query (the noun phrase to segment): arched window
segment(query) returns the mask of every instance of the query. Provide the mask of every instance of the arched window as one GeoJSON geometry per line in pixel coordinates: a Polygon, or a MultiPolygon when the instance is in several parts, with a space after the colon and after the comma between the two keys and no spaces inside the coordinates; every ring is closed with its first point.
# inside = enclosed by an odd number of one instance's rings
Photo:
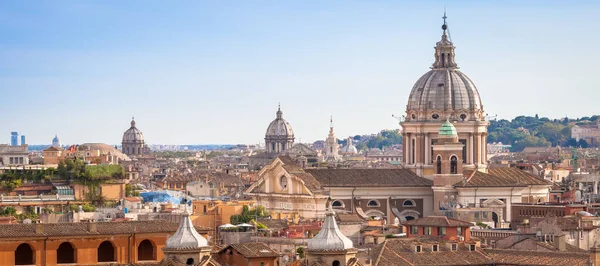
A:
{"type": "Polygon", "coordinates": [[[34,254],[33,250],[29,244],[25,243],[19,245],[15,251],[14,255],[15,257],[15,265],[31,265],[35,264],[34,254]]]}
{"type": "Polygon", "coordinates": [[[103,241],[99,246],[97,252],[97,261],[100,262],[111,262],[116,261],[115,253],[115,249],[113,245],[110,241],[103,241]]]}
{"type": "Polygon", "coordinates": [[[456,156],[452,156],[451,159],[451,166],[450,173],[453,174],[457,174],[458,171],[457,166],[458,166],[457,163],[457,158],[456,156]]]}
{"type": "Polygon", "coordinates": [[[64,263],[62,264],[69,263],[76,263],[76,259],[75,250],[72,244],[68,242],[63,242],[65,243],[60,244],[56,252],[57,252],[57,263],[59,264],[64,263]]]}
{"type": "Polygon", "coordinates": [[[416,205],[416,204],[413,200],[407,199],[409,200],[404,200],[403,204],[402,205],[402,206],[407,207],[415,207],[416,205]]]}
{"type": "Polygon", "coordinates": [[[332,208],[344,208],[344,205],[342,201],[336,200],[332,202],[332,208]]]}
{"type": "Polygon", "coordinates": [[[445,66],[445,55],[443,52],[441,57],[442,65],[443,66],[445,66]]]}
{"type": "Polygon", "coordinates": [[[367,204],[368,207],[379,207],[380,205],[378,201],[374,200],[370,200],[367,204]]]}
{"type": "Polygon", "coordinates": [[[141,242],[140,243],[138,247],[138,261],[151,260],[156,260],[156,254],[154,245],[151,241],[146,239],[141,242]]]}
{"type": "Polygon", "coordinates": [[[332,262],[332,266],[340,266],[340,264],[341,266],[340,261],[336,260],[332,262]]]}
{"type": "Polygon", "coordinates": [[[441,156],[439,156],[437,157],[436,168],[436,172],[437,174],[441,174],[442,172],[442,165],[441,156]]]}
{"type": "Polygon", "coordinates": [[[272,152],[273,152],[277,151],[275,149],[275,143],[272,143],[272,152]]]}

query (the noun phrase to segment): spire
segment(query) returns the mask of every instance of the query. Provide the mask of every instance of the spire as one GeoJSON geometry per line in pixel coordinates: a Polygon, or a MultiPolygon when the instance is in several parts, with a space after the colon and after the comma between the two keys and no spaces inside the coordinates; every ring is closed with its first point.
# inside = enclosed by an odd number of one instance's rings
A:
{"type": "Polygon", "coordinates": [[[444,11],[443,19],[443,23],[442,27],[443,33],[440,41],[436,43],[435,50],[435,61],[431,68],[455,69],[459,68],[455,62],[455,57],[454,50],[455,48],[447,35],[448,31],[448,27],[447,20],[446,11],[444,11]]]}
{"type": "Polygon", "coordinates": [[[278,111],[276,112],[277,118],[278,119],[282,119],[282,112],[280,108],[280,103],[278,103],[278,111]]]}
{"type": "Polygon", "coordinates": [[[132,117],[131,126],[133,129],[136,125],[133,115],[132,117]]]}

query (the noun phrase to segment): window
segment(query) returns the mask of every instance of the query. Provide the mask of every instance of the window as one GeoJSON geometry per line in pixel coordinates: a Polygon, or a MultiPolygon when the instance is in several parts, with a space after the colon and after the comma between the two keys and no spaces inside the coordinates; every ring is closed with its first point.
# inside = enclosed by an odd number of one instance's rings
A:
{"type": "Polygon", "coordinates": [[[451,251],[456,251],[457,249],[457,244],[456,243],[452,243],[451,246],[451,251]]]}
{"type": "Polygon", "coordinates": [[[445,236],[446,234],[446,227],[439,227],[438,230],[440,236],[445,236]]]}
{"type": "Polygon", "coordinates": [[[439,251],[439,248],[437,244],[434,244],[432,247],[432,251],[435,252],[439,251]]]}
{"type": "Polygon", "coordinates": [[[462,236],[462,227],[457,227],[457,236],[462,236]]]}
{"type": "MultiPolygon", "coordinates": [[[[340,266],[341,265],[339,261],[337,260],[336,260],[332,262],[332,266],[340,266]]],[[[264,263],[261,263],[261,266],[264,266],[264,263]]]]}
{"type": "Polygon", "coordinates": [[[460,117],[462,121],[465,121],[466,117],[467,117],[466,114],[461,114],[460,117]]]}
{"type": "Polygon", "coordinates": [[[422,251],[422,246],[421,245],[417,245],[416,247],[415,245],[415,250],[418,254],[419,253],[422,251]]]}
{"type": "Polygon", "coordinates": [[[370,200],[367,205],[369,207],[379,207],[380,205],[378,201],[374,200],[370,200]]]}
{"type": "Polygon", "coordinates": [[[474,212],[474,217],[475,219],[479,219],[479,212],[477,211],[474,212]]]}
{"type": "Polygon", "coordinates": [[[436,168],[436,172],[437,174],[441,174],[442,172],[442,165],[441,156],[439,156],[437,157],[436,168]]]}
{"type": "Polygon", "coordinates": [[[336,200],[332,202],[332,207],[335,208],[343,208],[344,206],[342,202],[338,200],[336,200]]]}
{"type": "Polygon", "coordinates": [[[451,168],[450,170],[451,174],[457,174],[458,171],[457,166],[458,166],[457,163],[457,158],[456,156],[452,156],[451,159],[451,168]]]}
{"type": "Polygon", "coordinates": [[[434,114],[433,113],[432,118],[435,120],[439,119],[439,115],[438,114],[434,114]]]}
{"type": "Polygon", "coordinates": [[[432,235],[432,227],[425,227],[424,230],[424,235],[432,235]]]}
{"type": "Polygon", "coordinates": [[[469,247],[470,252],[471,251],[475,251],[476,250],[476,246],[473,244],[472,243],[469,247]]]}
{"type": "Polygon", "coordinates": [[[287,187],[287,177],[283,176],[281,176],[280,179],[280,184],[282,188],[282,189],[286,189],[287,187]]]}
{"type": "Polygon", "coordinates": [[[413,225],[412,227],[411,225],[411,234],[418,234],[418,227],[413,225]]]}
{"type": "Polygon", "coordinates": [[[402,205],[405,207],[415,207],[416,205],[414,201],[412,200],[405,200],[402,205]]]}
{"type": "Polygon", "coordinates": [[[489,216],[488,217],[488,212],[487,211],[483,211],[482,213],[483,219],[486,219],[487,220],[489,216]]]}

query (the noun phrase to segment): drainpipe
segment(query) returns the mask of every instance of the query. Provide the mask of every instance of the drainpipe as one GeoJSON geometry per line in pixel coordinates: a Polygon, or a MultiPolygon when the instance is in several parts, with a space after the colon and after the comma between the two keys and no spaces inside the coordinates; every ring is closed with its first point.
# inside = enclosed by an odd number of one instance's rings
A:
{"type": "Polygon", "coordinates": [[[351,198],[351,213],[354,214],[354,199],[355,201],[354,196],[354,192],[356,189],[356,187],[353,187],[351,198]]]}
{"type": "Polygon", "coordinates": [[[47,247],[47,242],[48,238],[47,236],[44,240],[44,248],[42,256],[43,257],[42,261],[42,265],[45,266],[46,266],[47,262],[46,263],[47,254],[46,256],[47,251],[46,253],[47,247]]]}

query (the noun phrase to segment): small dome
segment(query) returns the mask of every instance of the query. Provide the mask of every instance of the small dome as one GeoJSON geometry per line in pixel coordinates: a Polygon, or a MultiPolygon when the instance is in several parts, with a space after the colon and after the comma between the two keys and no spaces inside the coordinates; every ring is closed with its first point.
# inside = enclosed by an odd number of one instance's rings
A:
{"type": "Polygon", "coordinates": [[[353,145],[353,141],[352,137],[350,137],[347,139],[347,143],[346,145],[342,147],[340,152],[343,154],[357,154],[358,152],[357,148],[353,145]]]}
{"type": "Polygon", "coordinates": [[[293,138],[294,135],[293,130],[291,126],[286,120],[282,118],[282,112],[279,108],[276,114],[276,119],[271,122],[268,127],[266,132],[266,136],[269,137],[280,137],[293,138]]]}
{"type": "Polygon", "coordinates": [[[144,138],[143,134],[140,130],[136,128],[136,124],[134,119],[132,117],[131,126],[129,129],[124,132],[122,142],[127,143],[142,143],[144,142],[144,138]]]}
{"type": "Polygon", "coordinates": [[[353,243],[349,238],[342,234],[337,225],[334,215],[336,215],[332,211],[328,210],[327,214],[324,221],[322,228],[318,234],[314,237],[308,240],[308,250],[344,250],[353,248],[353,243]]]}
{"type": "Polygon", "coordinates": [[[457,131],[455,127],[452,123],[447,120],[440,128],[438,134],[439,137],[444,137],[442,136],[451,137],[456,137],[458,136],[457,131]]]}
{"type": "Polygon", "coordinates": [[[167,240],[165,248],[173,250],[182,249],[188,249],[199,248],[208,246],[208,242],[203,236],[198,233],[194,227],[190,218],[189,219],[189,214],[185,213],[182,218],[178,229],[173,236],[172,236],[167,240]]]}

